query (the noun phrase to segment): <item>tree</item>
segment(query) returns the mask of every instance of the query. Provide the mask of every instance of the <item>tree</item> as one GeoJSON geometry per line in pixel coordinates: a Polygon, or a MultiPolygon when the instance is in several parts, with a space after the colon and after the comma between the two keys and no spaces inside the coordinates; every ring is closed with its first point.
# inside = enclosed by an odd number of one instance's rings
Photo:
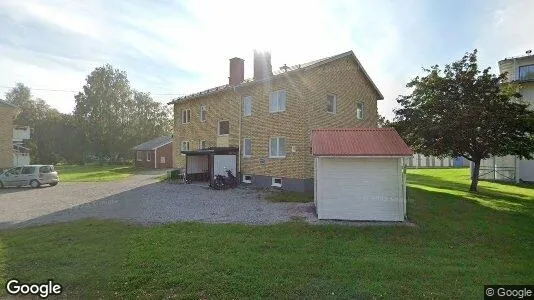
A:
{"type": "MultiPolygon", "coordinates": [[[[15,87],[8,91],[5,95],[6,101],[19,107],[20,111],[14,121],[15,124],[29,126],[33,129],[30,140],[25,141],[25,146],[30,149],[31,163],[57,163],[63,159],[59,153],[65,149],[62,145],[57,143],[53,129],[60,125],[61,121],[61,115],[57,110],[53,109],[42,99],[33,99],[30,88],[21,83],[17,83],[15,87]]],[[[71,135],[68,132],[57,133],[57,136],[71,135]]]]}
{"type": "Polygon", "coordinates": [[[126,137],[123,134],[129,123],[130,112],[128,110],[131,106],[132,99],[130,85],[125,72],[114,68],[111,65],[107,64],[102,67],[99,67],[92,71],[86,79],[86,83],[83,88],[83,92],[78,93],[75,97],[76,104],[74,113],[84,137],[84,148],[97,155],[101,161],[105,157],[113,157],[119,152],[124,150],[125,141],[126,137]]]}
{"type": "Polygon", "coordinates": [[[427,73],[425,77],[417,77],[406,85],[413,90],[411,94],[396,99],[402,108],[394,110],[396,115],[394,126],[415,151],[426,155],[463,157],[473,162],[472,179],[470,191],[477,191],[480,166],[481,160],[493,156],[516,155],[522,158],[530,159],[534,150],[534,112],[528,109],[528,104],[521,100],[517,85],[505,83],[506,74],[496,75],[490,73],[490,67],[480,71],[477,62],[477,50],[466,54],[460,60],[448,65],[442,70],[437,65],[423,71],[427,73]]]}
{"type": "Polygon", "coordinates": [[[379,128],[389,127],[391,126],[391,122],[383,116],[382,115],[378,115],[377,124],[379,128]]]}
{"type": "Polygon", "coordinates": [[[139,92],[131,89],[126,73],[107,64],[92,71],[87,78],[82,91],[75,96],[76,104],[74,112],[74,117],[82,134],[82,144],[84,149],[92,154],[96,154],[99,158],[108,157],[113,160],[119,157],[130,156],[132,147],[147,140],[169,133],[172,129],[169,109],[164,105],[153,100],[148,93],[139,92]]]}
{"type": "Polygon", "coordinates": [[[155,101],[151,97],[149,93],[134,91],[133,94],[133,106],[131,110],[132,114],[131,120],[132,124],[129,127],[132,131],[130,135],[132,139],[131,145],[136,145],[162,135],[169,134],[172,130],[172,121],[169,108],[165,105],[155,101]]]}

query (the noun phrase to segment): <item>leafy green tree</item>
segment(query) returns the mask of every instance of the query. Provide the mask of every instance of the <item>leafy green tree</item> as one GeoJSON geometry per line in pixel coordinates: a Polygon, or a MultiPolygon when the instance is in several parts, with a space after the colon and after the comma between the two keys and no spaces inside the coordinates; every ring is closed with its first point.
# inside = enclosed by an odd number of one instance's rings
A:
{"type": "Polygon", "coordinates": [[[108,64],[97,68],[87,77],[83,90],[75,96],[76,106],[74,113],[74,117],[82,134],[82,145],[87,151],[100,157],[108,157],[113,160],[122,157],[131,157],[131,147],[155,137],[171,133],[171,120],[169,110],[166,106],[153,100],[149,93],[144,93],[131,89],[126,73],[108,64]]]}
{"type": "Polygon", "coordinates": [[[82,149],[81,145],[80,132],[73,120],[73,116],[69,114],[63,114],[52,108],[43,100],[38,98],[34,100],[30,88],[19,82],[15,87],[8,91],[5,95],[6,100],[20,108],[20,112],[14,121],[14,124],[29,126],[32,128],[31,139],[25,141],[25,146],[30,149],[31,163],[54,164],[60,162],[64,162],[77,163],[81,161],[81,153],[82,149]]]}
{"type": "Polygon", "coordinates": [[[133,100],[133,106],[131,110],[132,114],[132,123],[130,127],[134,132],[131,132],[132,144],[136,145],[162,135],[169,134],[172,130],[172,125],[170,111],[167,106],[152,99],[149,93],[134,91],[133,100]]]}
{"type": "Polygon", "coordinates": [[[402,108],[395,110],[395,126],[410,146],[417,152],[425,155],[463,157],[473,162],[472,181],[469,191],[477,191],[479,172],[481,160],[493,156],[516,155],[522,158],[531,158],[534,151],[534,112],[528,109],[528,104],[521,100],[517,85],[504,83],[506,75],[502,74],[498,76],[490,73],[490,68],[479,70],[477,62],[477,50],[467,53],[460,60],[447,65],[441,70],[437,65],[425,70],[427,76],[414,78],[407,86],[414,89],[410,95],[398,97],[397,101],[402,108]]]}
{"type": "Polygon", "coordinates": [[[105,66],[99,67],[92,71],[86,79],[86,83],[83,88],[83,92],[78,93],[75,97],[76,105],[74,113],[84,137],[84,148],[90,152],[96,154],[101,160],[105,157],[113,157],[124,150],[125,140],[124,132],[130,122],[130,113],[127,109],[131,108],[132,97],[132,93],[126,73],[117,69],[113,69],[112,65],[106,64],[105,66]]]}
{"type": "Polygon", "coordinates": [[[377,124],[379,128],[389,127],[391,126],[391,122],[383,116],[382,115],[378,115],[377,124]]]}

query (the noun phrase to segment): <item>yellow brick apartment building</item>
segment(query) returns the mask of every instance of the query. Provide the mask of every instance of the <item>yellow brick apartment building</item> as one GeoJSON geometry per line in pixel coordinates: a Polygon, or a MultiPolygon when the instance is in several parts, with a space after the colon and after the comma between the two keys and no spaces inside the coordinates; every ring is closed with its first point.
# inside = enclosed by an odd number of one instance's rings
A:
{"type": "Polygon", "coordinates": [[[235,155],[235,170],[242,182],[262,187],[274,186],[289,190],[304,191],[313,191],[314,161],[311,152],[311,131],[318,128],[377,127],[377,100],[383,100],[382,95],[352,51],[290,67],[283,65],[278,72],[272,73],[271,53],[254,51],[254,78],[244,81],[244,59],[230,58],[230,75],[228,84],[175,99],[170,102],[174,107],[174,167],[187,169],[187,173],[206,173],[202,180],[210,180],[218,163],[203,153],[235,155]]]}
{"type": "Polygon", "coordinates": [[[2,100],[0,100],[0,170],[12,167],[13,165],[13,120],[17,112],[17,108],[9,103],[2,100]]]}

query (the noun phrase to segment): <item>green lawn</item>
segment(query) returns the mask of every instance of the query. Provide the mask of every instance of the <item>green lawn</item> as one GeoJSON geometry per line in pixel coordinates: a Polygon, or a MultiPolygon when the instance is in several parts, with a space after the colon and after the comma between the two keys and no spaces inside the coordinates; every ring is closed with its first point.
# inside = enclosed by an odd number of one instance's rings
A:
{"type": "Polygon", "coordinates": [[[314,201],[314,197],[313,193],[308,193],[288,191],[271,191],[265,198],[273,202],[301,202],[305,203],[308,202],[312,202],[314,201]]]}
{"type": "Polygon", "coordinates": [[[44,282],[50,278],[64,285],[66,295],[71,297],[128,298],[290,298],[482,298],[483,284],[531,284],[534,277],[534,187],[481,182],[480,194],[474,195],[466,192],[469,182],[467,169],[442,170],[409,170],[408,215],[417,227],[385,227],[313,226],[298,221],[271,226],[222,225],[189,223],[150,227],[141,227],[122,223],[89,220],[72,223],[4,231],[0,231],[0,284],[13,277],[29,282],[44,282]]]}
{"type": "Polygon", "coordinates": [[[61,165],[55,167],[55,168],[59,175],[62,182],[101,182],[118,180],[133,175],[136,170],[134,167],[125,165],[87,165],[83,166],[79,165],[61,165]]]}

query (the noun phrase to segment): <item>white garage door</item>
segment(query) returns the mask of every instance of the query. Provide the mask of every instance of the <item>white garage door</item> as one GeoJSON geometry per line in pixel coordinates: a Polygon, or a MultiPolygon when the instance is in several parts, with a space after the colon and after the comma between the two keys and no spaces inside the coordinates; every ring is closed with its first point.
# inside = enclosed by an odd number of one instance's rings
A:
{"type": "Polygon", "coordinates": [[[366,220],[391,221],[402,221],[404,217],[404,207],[402,181],[402,172],[399,162],[399,158],[319,158],[317,162],[317,211],[319,219],[366,220]]]}

